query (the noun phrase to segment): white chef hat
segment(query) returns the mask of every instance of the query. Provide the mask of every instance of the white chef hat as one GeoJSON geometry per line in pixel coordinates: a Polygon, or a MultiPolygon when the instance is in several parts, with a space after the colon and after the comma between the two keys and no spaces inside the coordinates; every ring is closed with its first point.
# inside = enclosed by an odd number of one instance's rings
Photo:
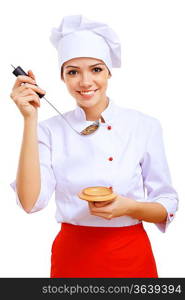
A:
{"type": "Polygon", "coordinates": [[[99,59],[103,61],[111,72],[112,67],[119,68],[121,65],[121,46],[118,37],[114,31],[106,24],[95,21],[89,20],[81,15],[73,15],[69,16],[65,16],[62,20],[61,25],[57,28],[53,28],[51,33],[50,40],[53,45],[57,49],[58,53],[59,66],[60,70],[63,63],[73,58],[80,57],[90,57],[99,59]]]}

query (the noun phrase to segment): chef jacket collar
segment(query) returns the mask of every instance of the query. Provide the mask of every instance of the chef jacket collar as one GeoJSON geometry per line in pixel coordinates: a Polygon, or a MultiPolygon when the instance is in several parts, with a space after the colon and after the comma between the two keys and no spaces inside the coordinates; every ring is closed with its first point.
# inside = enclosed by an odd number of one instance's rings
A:
{"type": "MultiPolygon", "coordinates": [[[[77,131],[78,129],[81,131],[85,129],[88,126],[94,123],[94,121],[87,121],[86,119],[86,115],[83,109],[79,106],[77,106],[75,110],[75,115],[76,127],[77,131]]],[[[100,121],[101,122],[100,125],[105,125],[103,124],[110,125],[111,125],[113,120],[115,108],[115,106],[113,102],[109,97],[108,100],[108,105],[105,109],[101,114],[101,115],[106,123],[103,123],[100,121]]]]}
{"type": "MultiPolygon", "coordinates": [[[[93,123],[93,121],[88,121],[86,120],[86,116],[84,110],[79,106],[78,105],[74,111],[73,109],[73,113],[72,115],[68,115],[68,119],[71,125],[79,132],[80,132],[90,125],[94,124],[93,123]]],[[[113,101],[109,98],[108,97],[109,102],[107,107],[105,109],[101,114],[105,122],[106,123],[100,123],[100,126],[107,125],[112,125],[114,119],[116,108],[116,107],[113,101]]]]}

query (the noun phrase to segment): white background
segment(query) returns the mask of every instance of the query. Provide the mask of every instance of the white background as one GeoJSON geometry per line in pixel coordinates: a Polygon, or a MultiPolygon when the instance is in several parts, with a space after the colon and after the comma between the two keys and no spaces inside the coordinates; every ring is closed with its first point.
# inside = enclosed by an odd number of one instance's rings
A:
{"type": "MultiPolygon", "coordinates": [[[[185,214],[184,189],[185,183],[184,169],[185,165],[185,149],[184,145],[185,133],[185,126],[184,122],[185,108],[184,100],[185,96],[185,1],[177,0],[112,0],[106,1],[95,0],[41,1],[37,0],[27,1],[19,0],[13,1],[7,0],[1,3],[0,12],[0,35],[1,47],[0,64],[1,68],[0,77],[0,101],[1,105],[0,116],[0,134],[1,138],[0,159],[0,277],[49,277],[50,267],[50,255],[51,245],[60,227],[55,220],[55,211],[54,194],[47,208],[37,213],[28,215],[16,205],[14,193],[9,184],[15,179],[22,136],[23,118],[16,106],[9,96],[15,80],[10,64],[19,65],[27,71],[31,68],[36,75],[37,83],[47,91],[46,96],[60,111],[64,112],[75,107],[75,100],[69,96],[64,85],[60,80],[58,69],[58,63],[56,51],[50,43],[49,38],[52,27],[57,27],[64,15],[83,14],[88,18],[107,23],[117,32],[122,43],[122,69],[113,69],[113,75],[109,84],[108,94],[119,105],[139,110],[159,119],[162,124],[167,157],[174,186],[178,192],[180,200],[179,210],[175,219],[165,234],[161,233],[154,224],[144,223],[150,238],[158,267],[159,277],[185,277],[185,262],[184,258],[185,250],[184,242],[185,214]]],[[[39,114],[39,121],[57,114],[43,99],[39,114]]]]}

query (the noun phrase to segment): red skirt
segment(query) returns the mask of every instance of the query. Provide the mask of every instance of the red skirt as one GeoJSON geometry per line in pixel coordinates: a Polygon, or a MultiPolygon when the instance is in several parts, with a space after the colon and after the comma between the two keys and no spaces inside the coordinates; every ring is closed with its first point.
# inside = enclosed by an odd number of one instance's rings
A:
{"type": "Polygon", "coordinates": [[[66,223],[62,223],[60,232],[57,235],[52,245],[51,256],[51,278],[134,278],[158,278],[157,269],[150,242],[142,223],[136,225],[124,227],[97,227],[73,225],[66,223]]]}

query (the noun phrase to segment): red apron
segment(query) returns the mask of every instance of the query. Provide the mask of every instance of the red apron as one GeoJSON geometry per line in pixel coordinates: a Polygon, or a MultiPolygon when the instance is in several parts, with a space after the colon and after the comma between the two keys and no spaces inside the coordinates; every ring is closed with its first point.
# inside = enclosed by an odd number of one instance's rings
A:
{"type": "Polygon", "coordinates": [[[142,223],[136,225],[123,227],[97,227],[73,225],[68,223],[62,223],[60,232],[57,235],[52,245],[51,264],[51,278],[117,278],[143,278],[158,277],[157,272],[156,265],[149,239],[142,223]]]}

